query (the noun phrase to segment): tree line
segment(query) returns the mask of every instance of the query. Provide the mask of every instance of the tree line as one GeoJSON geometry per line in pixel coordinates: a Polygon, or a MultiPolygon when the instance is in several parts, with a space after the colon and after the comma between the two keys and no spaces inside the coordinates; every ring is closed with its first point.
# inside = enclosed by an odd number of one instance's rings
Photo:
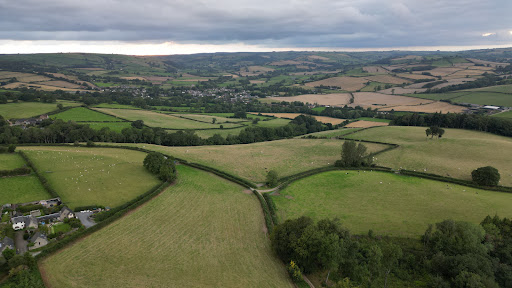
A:
{"type": "Polygon", "coordinates": [[[395,117],[391,122],[390,125],[404,126],[429,126],[449,128],[453,128],[473,130],[487,132],[504,136],[512,136],[512,120],[506,118],[492,117],[476,114],[457,114],[451,113],[443,114],[439,113],[429,114],[419,114],[415,113],[395,117]]]}
{"type": "Polygon", "coordinates": [[[300,115],[284,126],[274,128],[264,127],[248,127],[244,129],[237,135],[229,135],[225,138],[218,134],[206,139],[200,138],[193,130],[170,132],[161,128],[144,127],[140,129],[135,127],[125,128],[119,133],[106,127],[96,131],[87,125],[83,125],[68,121],[45,119],[39,126],[23,129],[17,126],[10,126],[0,115],[0,144],[37,143],[51,144],[56,143],[63,143],[86,142],[90,141],[99,142],[130,143],[144,143],[168,146],[226,145],[237,144],[245,144],[287,138],[325,130],[333,126],[327,126],[310,116],[300,115]]]}
{"type": "Polygon", "coordinates": [[[333,287],[384,287],[407,286],[413,283],[418,284],[422,287],[512,287],[512,232],[512,221],[506,218],[492,217],[487,216],[479,225],[461,221],[446,220],[429,226],[420,240],[377,236],[371,229],[367,235],[353,235],[335,219],[323,219],[315,223],[310,217],[288,220],[276,226],[271,236],[271,241],[273,249],[280,259],[286,263],[292,278],[299,281],[302,273],[326,272],[324,282],[336,283],[333,287]]]}

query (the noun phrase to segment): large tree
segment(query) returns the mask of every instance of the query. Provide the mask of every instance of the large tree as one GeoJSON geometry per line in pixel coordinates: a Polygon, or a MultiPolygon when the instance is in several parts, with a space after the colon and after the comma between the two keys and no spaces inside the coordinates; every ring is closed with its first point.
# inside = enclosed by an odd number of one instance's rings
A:
{"type": "Polygon", "coordinates": [[[367,148],[363,143],[356,144],[354,141],[350,140],[344,142],[342,146],[341,160],[336,162],[336,166],[343,167],[353,167],[368,166],[371,164],[371,160],[367,152],[367,148]]]}
{"type": "Polygon", "coordinates": [[[493,167],[489,166],[485,166],[487,167],[481,167],[471,172],[472,180],[475,182],[480,185],[487,186],[497,186],[499,183],[500,179],[500,175],[497,169],[493,167]]]}

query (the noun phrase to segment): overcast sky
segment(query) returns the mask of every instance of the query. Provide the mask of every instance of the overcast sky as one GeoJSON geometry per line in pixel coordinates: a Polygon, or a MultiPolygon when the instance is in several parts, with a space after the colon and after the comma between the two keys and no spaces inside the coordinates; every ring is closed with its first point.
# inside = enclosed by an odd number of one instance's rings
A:
{"type": "Polygon", "coordinates": [[[261,0],[257,1],[235,0],[213,0],[208,1],[190,0],[80,0],[0,0],[0,53],[75,52],[93,52],[135,54],[161,54],[233,51],[308,50],[319,49],[324,50],[383,49],[400,48],[457,50],[476,47],[497,47],[512,46],[512,0],[506,0],[356,0],[261,0]]]}

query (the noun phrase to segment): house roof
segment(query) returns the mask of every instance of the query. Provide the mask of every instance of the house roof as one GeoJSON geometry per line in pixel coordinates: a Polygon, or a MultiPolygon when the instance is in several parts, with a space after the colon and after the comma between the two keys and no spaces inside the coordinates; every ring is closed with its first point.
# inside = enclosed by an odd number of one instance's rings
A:
{"type": "Polygon", "coordinates": [[[41,232],[38,231],[31,237],[30,242],[32,242],[32,243],[37,241],[37,240],[41,238],[41,239],[45,239],[46,241],[46,235],[41,233],[41,232]]]}
{"type": "Polygon", "coordinates": [[[2,243],[7,246],[12,246],[13,248],[14,244],[14,240],[9,237],[5,236],[2,242],[2,243]]]}

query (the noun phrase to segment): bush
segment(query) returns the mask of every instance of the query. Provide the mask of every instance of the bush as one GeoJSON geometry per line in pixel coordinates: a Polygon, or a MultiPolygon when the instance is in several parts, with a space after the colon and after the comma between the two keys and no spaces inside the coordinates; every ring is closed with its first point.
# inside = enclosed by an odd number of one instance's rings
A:
{"type": "Polygon", "coordinates": [[[270,187],[274,187],[277,185],[278,181],[278,175],[276,171],[275,170],[271,170],[267,173],[266,180],[266,184],[270,187]]]}
{"type": "Polygon", "coordinates": [[[473,171],[472,171],[471,175],[473,181],[480,185],[487,186],[496,186],[499,184],[500,176],[499,172],[496,168],[489,166],[485,166],[487,167],[481,167],[473,171]]]}
{"type": "Polygon", "coordinates": [[[8,151],[9,153],[13,153],[15,152],[16,146],[14,144],[10,144],[8,147],[8,151]]]}
{"type": "Polygon", "coordinates": [[[95,145],[95,143],[93,141],[89,140],[88,139],[86,146],[89,147],[94,147],[95,145]]]}
{"type": "Polygon", "coordinates": [[[302,274],[300,269],[297,264],[293,261],[289,261],[291,262],[287,265],[287,270],[290,276],[295,283],[303,281],[302,276],[302,274]]]}

